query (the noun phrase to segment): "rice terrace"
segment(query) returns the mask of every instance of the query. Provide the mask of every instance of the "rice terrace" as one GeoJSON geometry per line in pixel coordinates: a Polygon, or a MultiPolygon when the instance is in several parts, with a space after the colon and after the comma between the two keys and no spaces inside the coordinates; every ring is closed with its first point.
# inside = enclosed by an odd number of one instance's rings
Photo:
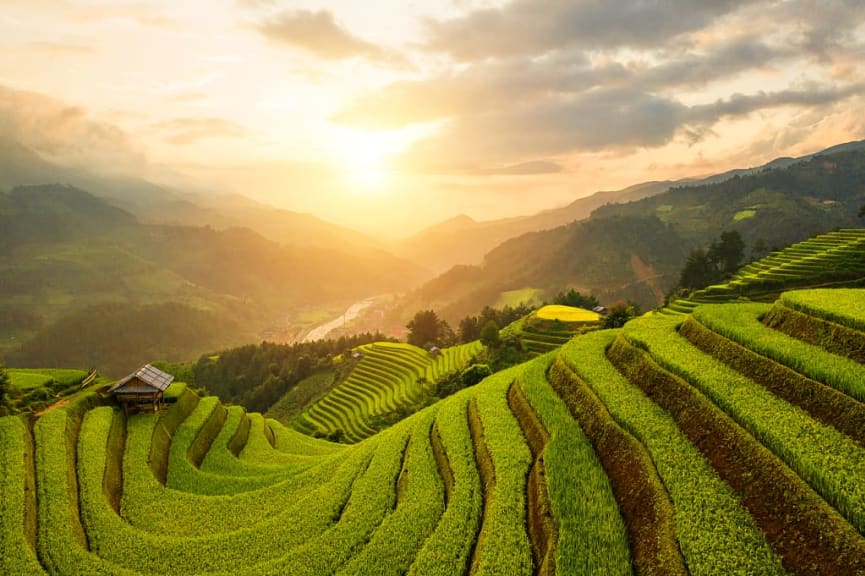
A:
{"type": "Polygon", "coordinates": [[[0,0],[0,576],[865,576],[865,0],[555,0],[0,0]]]}
{"type": "MultiPolygon", "coordinates": [[[[308,436],[214,397],[200,398],[181,383],[170,384],[166,410],[128,416],[93,390],[32,420],[2,417],[2,573],[7,574],[749,574],[865,574],[865,375],[863,289],[786,291],[774,304],[732,302],[697,306],[689,316],[656,314],[633,320],[622,329],[589,332],[544,355],[490,377],[371,436],[350,427],[352,444],[336,444],[308,436]]],[[[394,402],[398,389],[377,401],[359,394],[322,402],[321,414],[352,422],[377,402],[394,402]]],[[[408,371],[412,349],[374,344],[365,348],[366,362],[399,359],[408,371]]],[[[361,363],[346,387],[361,387],[375,371],[361,363]]],[[[435,370],[463,353],[449,351],[426,370],[435,370]]]]}

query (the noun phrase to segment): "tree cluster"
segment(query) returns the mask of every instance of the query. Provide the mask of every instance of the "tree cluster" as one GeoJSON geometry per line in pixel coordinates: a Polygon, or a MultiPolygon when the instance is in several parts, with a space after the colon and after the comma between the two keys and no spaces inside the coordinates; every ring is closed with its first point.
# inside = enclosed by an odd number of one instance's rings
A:
{"type": "Polygon", "coordinates": [[[531,312],[535,308],[527,303],[522,303],[516,306],[508,306],[498,309],[486,305],[479,315],[465,317],[460,321],[458,331],[458,339],[460,343],[468,343],[482,338],[482,332],[485,328],[489,331],[490,323],[494,324],[497,330],[502,328],[531,312]]]}
{"type": "Polygon", "coordinates": [[[692,289],[700,289],[712,284],[716,284],[733,275],[738,269],[744,257],[745,244],[740,234],[736,231],[727,231],[722,233],[718,239],[712,242],[708,250],[699,247],[691,252],[681,273],[679,284],[681,288],[692,289]]]}
{"type": "Polygon", "coordinates": [[[406,326],[409,331],[407,338],[408,343],[423,348],[428,348],[433,346],[444,347],[452,345],[456,343],[456,336],[448,323],[443,319],[439,317],[435,311],[431,310],[423,310],[416,313],[412,320],[406,326]]]}
{"type": "Polygon", "coordinates": [[[392,340],[379,333],[367,333],[333,340],[298,343],[290,345],[266,342],[256,345],[248,345],[224,351],[215,356],[202,356],[192,367],[192,385],[204,388],[210,393],[217,395],[224,401],[242,405],[251,411],[264,412],[289,390],[318,369],[331,366],[334,357],[340,354],[347,356],[354,347],[377,341],[392,340]]]}
{"type": "Polygon", "coordinates": [[[465,388],[476,384],[492,374],[492,370],[488,364],[474,363],[461,371],[446,375],[440,378],[436,383],[435,393],[438,398],[444,398],[453,394],[465,388]]]}
{"type": "Polygon", "coordinates": [[[11,381],[8,374],[2,365],[0,365],[0,416],[8,415],[11,411],[11,408],[9,404],[9,393],[11,386],[11,381]]]}
{"type": "Polygon", "coordinates": [[[596,297],[592,295],[585,296],[571,288],[566,292],[559,292],[553,299],[553,304],[575,307],[591,310],[600,304],[596,297]]]}

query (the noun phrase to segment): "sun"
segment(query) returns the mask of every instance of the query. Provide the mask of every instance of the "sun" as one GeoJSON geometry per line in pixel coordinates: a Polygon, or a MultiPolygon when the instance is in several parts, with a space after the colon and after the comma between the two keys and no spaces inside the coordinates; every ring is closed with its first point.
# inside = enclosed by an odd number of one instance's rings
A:
{"type": "Polygon", "coordinates": [[[362,196],[379,196],[388,193],[393,174],[391,163],[392,157],[404,149],[405,143],[401,135],[391,132],[368,132],[346,129],[339,131],[335,140],[336,161],[339,165],[344,177],[344,184],[351,194],[362,196]]]}

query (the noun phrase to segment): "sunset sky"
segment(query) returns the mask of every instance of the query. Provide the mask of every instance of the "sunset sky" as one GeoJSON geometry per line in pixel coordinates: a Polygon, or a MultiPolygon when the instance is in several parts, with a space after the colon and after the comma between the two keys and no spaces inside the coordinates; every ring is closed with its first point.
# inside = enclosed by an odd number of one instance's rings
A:
{"type": "Polygon", "coordinates": [[[562,205],[594,191],[616,189],[642,181],[703,175],[731,168],[759,165],[778,156],[806,154],[840,142],[865,138],[865,1],[797,0],[770,2],[721,0],[512,1],[430,0],[303,1],[257,0],[0,0],[0,138],[12,139],[59,163],[144,177],[188,189],[233,192],[382,235],[395,236],[462,212],[484,220],[562,205]]]}

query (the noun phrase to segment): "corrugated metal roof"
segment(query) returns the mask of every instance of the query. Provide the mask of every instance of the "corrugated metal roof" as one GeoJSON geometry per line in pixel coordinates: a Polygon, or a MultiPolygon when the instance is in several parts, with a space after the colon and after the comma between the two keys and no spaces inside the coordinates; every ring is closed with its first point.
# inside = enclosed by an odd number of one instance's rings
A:
{"type": "Polygon", "coordinates": [[[157,369],[149,364],[147,364],[136,372],[129,375],[115,383],[108,391],[112,393],[131,381],[137,380],[159,391],[164,391],[170,384],[174,380],[174,376],[157,369]]]}

